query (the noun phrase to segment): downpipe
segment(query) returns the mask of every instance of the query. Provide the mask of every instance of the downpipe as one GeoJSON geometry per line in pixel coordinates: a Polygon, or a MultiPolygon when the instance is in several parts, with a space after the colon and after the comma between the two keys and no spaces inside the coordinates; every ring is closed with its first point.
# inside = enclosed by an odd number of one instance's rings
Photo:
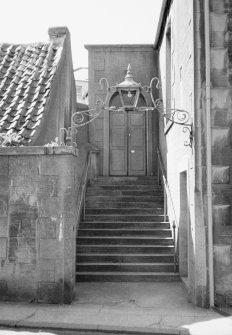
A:
{"type": "Polygon", "coordinates": [[[214,275],[213,252],[213,226],[212,203],[212,161],[211,152],[212,148],[211,141],[211,95],[210,88],[211,90],[210,81],[210,41],[209,36],[210,32],[209,25],[209,0],[204,0],[204,14],[205,36],[205,67],[206,83],[205,87],[206,91],[206,160],[207,182],[207,204],[208,238],[208,260],[209,282],[209,303],[211,308],[215,307],[214,306],[214,275]]]}

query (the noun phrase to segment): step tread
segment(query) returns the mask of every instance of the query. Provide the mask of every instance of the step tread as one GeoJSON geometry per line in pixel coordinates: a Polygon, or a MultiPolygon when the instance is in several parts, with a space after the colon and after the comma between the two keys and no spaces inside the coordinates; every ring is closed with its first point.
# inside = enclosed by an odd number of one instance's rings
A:
{"type": "Polygon", "coordinates": [[[76,275],[77,274],[99,275],[126,275],[124,276],[132,275],[141,275],[148,276],[146,275],[155,276],[160,276],[164,275],[173,276],[179,276],[179,274],[174,272],[123,272],[111,271],[112,272],[101,271],[103,272],[99,271],[92,272],[84,271],[76,271],[76,275]]]}
{"type": "MultiPolygon", "coordinates": [[[[104,225],[105,224],[109,223],[107,224],[120,223],[126,223],[124,224],[128,223],[130,224],[131,223],[136,223],[136,224],[140,222],[128,221],[119,221],[119,220],[114,222],[112,221],[104,221],[104,225]]],[[[161,223],[167,224],[171,222],[167,221],[146,221],[146,223],[159,224],[163,224],[161,223]]],[[[91,224],[89,223],[93,224],[97,222],[102,222],[100,221],[92,221],[84,220],[86,221],[81,221],[80,224],[91,224]]],[[[142,223],[144,223],[143,221],[142,223]]]]}
{"type": "MultiPolygon", "coordinates": [[[[140,195],[132,195],[124,194],[122,195],[114,195],[114,198],[129,198],[134,197],[139,199],[142,196],[140,195]]],[[[97,198],[100,197],[109,198],[113,196],[109,195],[99,195],[101,194],[97,195],[88,195],[87,193],[86,198],[91,197],[97,198]]],[[[143,194],[143,198],[147,198],[150,199],[152,197],[160,197],[160,195],[159,194],[155,195],[143,194]]],[[[163,199],[163,192],[161,192],[162,196],[163,199]]],[[[143,191],[140,192],[143,193],[143,191]]]]}
{"type": "Polygon", "coordinates": [[[87,213],[84,215],[89,216],[111,216],[109,217],[114,216],[130,216],[134,217],[135,215],[135,217],[142,216],[140,217],[149,216],[156,216],[160,217],[165,215],[161,214],[149,214],[151,213],[145,214],[147,213],[139,214],[130,214],[120,213],[114,214],[116,213],[112,214],[106,213],[107,214],[98,213],[100,214],[95,213],[95,214],[88,213],[87,215],[87,213]]]}
{"type": "Polygon", "coordinates": [[[92,245],[86,244],[80,244],[82,245],[77,245],[78,248],[78,246],[83,247],[101,247],[99,248],[106,247],[119,247],[123,248],[125,247],[134,248],[139,247],[146,248],[150,247],[157,248],[173,248],[173,245],[165,245],[167,244],[159,245],[160,244],[152,245],[141,245],[135,244],[137,245],[128,244],[130,245],[114,244],[90,244],[92,245]]]}
{"type": "Polygon", "coordinates": [[[77,239],[87,239],[85,238],[92,239],[111,239],[116,238],[120,240],[129,239],[142,239],[140,240],[147,239],[153,240],[162,239],[169,240],[173,240],[173,238],[172,237],[158,236],[114,236],[116,237],[112,236],[77,236],[77,239]]]}
{"type": "Polygon", "coordinates": [[[137,253],[132,254],[122,253],[123,254],[115,253],[82,253],[78,253],[75,255],[80,256],[113,256],[117,256],[124,257],[122,256],[129,257],[140,257],[147,256],[145,257],[160,256],[164,257],[169,256],[174,256],[174,254],[172,253],[155,253],[157,254],[152,253],[148,253],[146,254],[142,253],[136,254],[137,253]]]}
{"type": "Polygon", "coordinates": [[[127,262],[127,263],[120,262],[114,263],[116,262],[76,262],[77,265],[85,266],[88,265],[97,265],[101,266],[102,265],[106,266],[104,265],[128,266],[149,266],[153,265],[162,266],[162,265],[167,266],[171,265],[170,266],[174,265],[174,263],[166,262],[168,263],[162,262],[152,262],[144,263],[146,262],[138,263],[140,262],[136,263],[127,262]]]}
{"type": "Polygon", "coordinates": [[[103,207],[93,208],[90,207],[86,207],[86,211],[88,208],[88,210],[92,210],[96,211],[101,210],[107,210],[107,211],[111,210],[115,211],[119,211],[123,210],[124,211],[128,210],[133,211],[136,209],[137,210],[141,210],[145,211],[146,210],[151,211],[151,210],[153,211],[159,209],[159,210],[163,210],[163,208],[159,207],[161,208],[153,207],[155,208],[145,207],[137,207],[137,206],[134,208],[124,208],[126,207],[121,208],[107,207],[108,208],[103,207]]]}
{"type": "Polygon", "coordinates": [[[149,184],[147,183],[142,184],[141,182],[139,183],[134,183],[130,182],[128,183],[122,182],[124,183],[114,183],[116,184],[108,183],[110,184],[104,183],[93,183],[87,186],[89,188],[115,188],[126,187],[131,188],[135,187],[142,188],[151,188],[162,192],[162,188],[156,183],[152,184],[154,183],[149,184]]]}
{"type": "Polygon", "coordinates": [[[103,231],[101,230],[108,231],[116,231],[114,232],[121,231],[142,231],[140,232],[149,231],[172,231],[172,229],[166,228],[134,228],[81,228],[77,231],[103,231]]]}

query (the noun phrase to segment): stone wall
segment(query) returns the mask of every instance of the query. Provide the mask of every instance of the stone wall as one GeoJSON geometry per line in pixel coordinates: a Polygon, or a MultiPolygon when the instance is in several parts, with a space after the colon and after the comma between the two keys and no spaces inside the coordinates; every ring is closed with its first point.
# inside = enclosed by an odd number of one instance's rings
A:
{"type": "Polygon", "coordinates": [[[85,160],[80,160],[77,150],[71,147],[18,147],[16,148],[0,148],[0,186],[1,190],[0,199],[0,296],[0,300],[25,301],[55,303],[70,303],[74,297],[75,274],[75,254],[76,232],[78,220],[79,197],[80,186],[85,160]]]}
{"type": "MultiPolygon", "coordinates": [[[[180,258],[180,274],[188,272],[188,284],[190,297],[195,304],[201,306],[207,306],[209,302],[208,287],[208,227],[207,204],[206,145],[208,139],[206,130],[205,61],[205,34],[210,34],[211,119],[212,151],[213,228],[214,258],[215,302],[216,306],[232,304],[232,234],[231,213],[232,196],[231,171],[232,159],[231,142],[232,118],[231,107],[232,103],[231,86],[232,50],[231,29],[232,5],[230,0],[210,0],[210,31],[206,33],[204,23],[204,2],[200,0],[174,0],[172,4],[168,15],[160,49],[160,76],[162,80],[162,95],[165,102],[168,89],[171,96],[170,104],[174,108],[184,108],[192,114],[194,129],[194,144],[192,149],[183,147],[184,136],[175,124],[164,134],[163,130],[167,130],[164,123],[160,119],[160,145],[167,170],[168,177],[180,226],[188,224],[188,235],[180,236],[180,256],[185,247],[188,255],[188,268],[182,272],[183,263],[180,258]],[[170,74],[167,65],[167,34],[168,28],[171,32],[170,37],[171,44],[170,57],[170,74]],[[183,193],[187,193],[187,202],[180,199],[183,193]],[[188,208],[187,212],[183,207],[184,202],[188,208]],[[182,189],[183,179],[187,185],[182,189]],[[186,238],[188,238],[188,248],[186,248],[186,238]]],[[[187,230],[185,225],[181,232],[187,230]]]]}
{"type": "MultiPolygon", "coordinates": [[[[110,86],[114,86],[117,82],[118,84],[124,80],[126,74],[126,70],[129,64],[131,65],[134,78],[135,81],[141,83],[142,86],[149,85],[152,78],[158,75],[157,57],[151,45],[87,45],[89,57],[89,108],[95,108],[96,101],[100,99],[104,101],[106,96],[106,91],[101,89],[99,83],[100,79],[104,77],[108,80],[110,86]]],[[[100,150],[101,174],[104,172],[103,165],[104,137],[104,117],[103,112],[96,120],[89,125],[89,141],[100,150]]],[[[150,173],[156,173],[157,162],[156,161],[156,149],[158,137],[157,134],[157,113],[152,113],[152,128],[153,153],[150,153],[151,158],[150,167],[150,173]]]]}
{"type": "MultiPolygon", "coordinates": [[[[159,144],[163,159],[166,166],[168,182],[169,184],[175,209],[177,227],[179,227],[178,244],[179,268],[180,276],[185,277],[184,281],[187,283],[189,296],[193,303],[202,306],[206,306],[207,300],[206,238],[201,179],[202,171],[202,163],[198,158],[198,151],[202,144],[199,145],[196,130],[198,126],[196,112],[199,112],[198,107],[195,103],[195,97],[198,93],[194,76],[196,60],[195,58],[197,48],[194,42],[194,29],[199,26],[194,22],[194,1],[190,0],[174,0],[169,10],[163,35],[159,50],[160,77],[162,86],[162,91],[160,93],[166,107],[186,110],[191,116],[194,129],[194,140],[193,147],[187,146],[189,139],[189,132],[183,132],[183,127],[175,124],[172,124],[161,117],[159,124],[159,144]]],[[[169,202],[169,216],[171,221],[175,218],[171,209],[171,205],[169,202]]]]}
{"type": "Polygon", "coordinates": [[[232,100],[231,90],[232,84],[231,78],[232,58],[232,3],[228,0],[210,0],[210,31],[211,63],[211,96],[212,142],[212,162],[213,166],[212,170],[213,194],[213,216],[214,238],[214,263],[215,285],[215,300],[217,305],[232,305],[232,224],[231,220],[232,200],[232,181],[231,174],[232,158],[231,154],[232,144],[231,140],[232,122],[232,114],[231,110],[232,100]]]}

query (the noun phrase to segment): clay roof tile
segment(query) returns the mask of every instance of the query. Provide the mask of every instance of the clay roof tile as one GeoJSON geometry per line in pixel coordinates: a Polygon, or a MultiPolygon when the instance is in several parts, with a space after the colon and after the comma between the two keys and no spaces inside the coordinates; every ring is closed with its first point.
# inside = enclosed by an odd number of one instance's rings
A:
{"type": "Polygon", "coordinates": [[[0,132],[15,132],[24,138],[24,143],[30,143],[33,136],[42,119],[50,93],[51,84],[59,61],[63,47],[51,40],[49,43],[42,43],[27,45],[0,44],[0,132]]]}

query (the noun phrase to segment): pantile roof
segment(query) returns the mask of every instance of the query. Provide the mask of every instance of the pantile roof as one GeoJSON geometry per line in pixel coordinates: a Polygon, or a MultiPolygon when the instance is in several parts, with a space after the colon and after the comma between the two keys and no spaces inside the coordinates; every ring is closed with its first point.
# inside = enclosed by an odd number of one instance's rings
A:
{"type": "Polygon", "coordinates": [[[29,144],[38,127],[40,124],[47,107],[49,99],[51,84],[57,68],[58,63],[61,57],[62,45],[51,41],[52,42],[27,45],[0,44],[0,133],[5,133],[9,134],[13,133],[22,136],[22,144],[29,144]]]}

